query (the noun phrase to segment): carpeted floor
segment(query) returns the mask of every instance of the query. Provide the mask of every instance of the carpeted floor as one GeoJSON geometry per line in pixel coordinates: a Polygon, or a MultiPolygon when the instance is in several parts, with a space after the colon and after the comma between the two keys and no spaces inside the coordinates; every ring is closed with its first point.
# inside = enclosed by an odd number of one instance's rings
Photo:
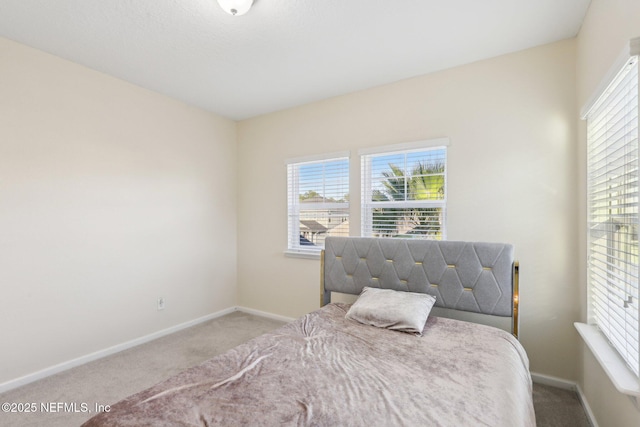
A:
{"type": "Polygon", "coordinates": [[[569,390],[534,383],[533,392],[533,398],[536,415],[537,426],[552,427],[592,427],[588,419],[576,392],[569,390]]]}
{"type": "MultiPolygon", "coordinates": [[[[35,403],[38,410],[32,413],[10,413],[0,412],[0,426],[9,427],[59,427],[78,426],[92,415],[84,410],[96,411],[96,405],[109,405],[181,371],[228,350],[252,338],[281,326],[281,322],[240,312],[230,314],[99,360],[72,369],[0,395],[0,401],[19,404],[35,403]],[[54,412],[58,402],[69,405],[75,405],[77,412],[66,411],[61,407],[61,412],[54,412]],[[52,409],[48,412],[41,411],[42,403],[52,409]]],[[[559,427],[590,427],[589,423],[575,392],[538,384],[534,384],[533,396],[538,426],[559,427]]]]}

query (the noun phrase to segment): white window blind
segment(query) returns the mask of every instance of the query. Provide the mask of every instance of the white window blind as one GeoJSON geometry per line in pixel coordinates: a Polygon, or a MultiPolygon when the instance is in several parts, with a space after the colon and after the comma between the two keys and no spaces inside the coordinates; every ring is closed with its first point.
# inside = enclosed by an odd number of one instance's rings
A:
{"type": "Polygon", "coordinates": [[[409,237],[441,240],[445,238],[446,180],[446,146],[431,147],[361,155],[362,179],[362,236],[377,237],[409,237]]]}
{"type": "Polygon", "coordinates": [[[590,296],[590,321],[595,323],[636,375],[640,375],[639,353],[640,349],[639,288],[638,227],[639,223],[638,142],[638,59],[635,55],[626,64],[586,114],[587,124],[587,144],[588,251],[588,272],[590,296]]]}
{"type": "Polygon", "coordinates": [[[287,163],[288,183],[288,251],[304,253],[317,253],[324,247],[324,241],[327,236],[349,236],[349,157],[335,157],[325,159],[287,163]]]}

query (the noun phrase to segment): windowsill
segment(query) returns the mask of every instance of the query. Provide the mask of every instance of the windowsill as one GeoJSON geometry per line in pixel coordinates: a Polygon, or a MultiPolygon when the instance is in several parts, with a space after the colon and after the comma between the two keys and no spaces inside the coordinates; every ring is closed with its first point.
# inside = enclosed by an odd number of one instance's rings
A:
{"type": "Polygon", "coordinates": [[[299,251],[285,250],[284,255],[287,257],[318,260],[320,259],[320,251],[314,252],[305,252],[299,251]]]}
{"type": "Polygon", "coordinates": [[[574,325],[583,339],[602,367],[618,391],[626,395],[635,396],[637,400],[640,396],[640,380],[635,375],[627,366],[623,360],[611,346],[605,337],[595,326],[577,322],[574,325]]]}

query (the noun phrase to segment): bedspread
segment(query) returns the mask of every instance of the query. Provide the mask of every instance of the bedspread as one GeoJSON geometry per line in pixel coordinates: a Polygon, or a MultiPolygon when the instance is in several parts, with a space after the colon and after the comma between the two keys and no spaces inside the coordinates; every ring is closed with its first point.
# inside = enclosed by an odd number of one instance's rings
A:
{"type": "Polygon", "coordinates": [[[113,405],[110,412],[98,414],[83,426],[252,426],[492,426],[535,426],[531,384],[527,357],[520,343],[508,333],[492,327],[437,317],[429,317],[422,337],[360,324],[344,317],[349,305],[334,303],[307,315],[270,333],[261,336],[113,405]]]}

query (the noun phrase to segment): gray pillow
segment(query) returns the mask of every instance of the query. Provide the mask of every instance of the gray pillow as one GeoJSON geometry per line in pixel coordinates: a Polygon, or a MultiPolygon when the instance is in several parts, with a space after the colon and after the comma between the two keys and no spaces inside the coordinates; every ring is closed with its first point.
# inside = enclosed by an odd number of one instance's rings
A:
{"type": "Polygon", "coordinates": [[[345,317],[361,323],[378,327],[421,335],[429,314],[436,300],[432,295],[367,287],[364,287],[358,298],[348,311],[345,317]]]}

